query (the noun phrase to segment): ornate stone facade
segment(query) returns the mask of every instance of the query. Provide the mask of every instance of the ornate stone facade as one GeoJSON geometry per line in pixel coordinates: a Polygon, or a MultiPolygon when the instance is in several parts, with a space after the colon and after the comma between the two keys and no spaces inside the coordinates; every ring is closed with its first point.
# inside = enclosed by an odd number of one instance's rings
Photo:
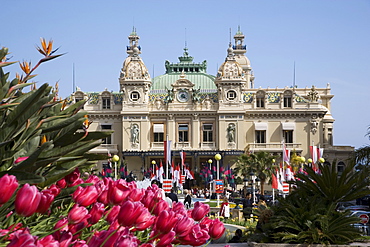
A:
{"type": "Polygon", "coordinates": [[[206,74],[206,61],[198,64],[193,62],[193,58],[189,56],[187,47],[179,63],[165,62],[166,74],[152,79],[140,56],[141,48],[138,43],[139,37],[135,30],[129,36],[128,55],[122,66],[119,81],[119,92],[104,91],[99,93],[86,93],[79,90],[72,95],[71,100],[89,99],[84,108],[89,112],[89,118],[93,121],[90,130],[115,130],[114,134],[92,152],[118,154],[127,161],[129,169],[140,177],[142,168],[148,168],[154,159],[157,163],[164,162],[164,140],[171,140],[172,156],[175,164],[180,163],[179,151],[186,151],[186,163],[196,172],[219,152],[222,156],[221,165],[232,165],[236,157],[247,149],[251,151],[266,151],[281,155],[283,141],[288,149],[293,150],[307,159],[310,157],[309,145],[324,147],[324,158],[331,162],[334,158],[343,163],[353,151],[354,147],[333,145],[333,127],[334,119],[331,114],[331,89],[329,84],[323,88],[299,88],[295,87],[275,88],[254,88],[254,77],[250,61],[246,56],[245,35],[239,30],[234,37],[235,45],[230,44],[227,50],[225,61],[220,67],[216,76],[206,74]]]}

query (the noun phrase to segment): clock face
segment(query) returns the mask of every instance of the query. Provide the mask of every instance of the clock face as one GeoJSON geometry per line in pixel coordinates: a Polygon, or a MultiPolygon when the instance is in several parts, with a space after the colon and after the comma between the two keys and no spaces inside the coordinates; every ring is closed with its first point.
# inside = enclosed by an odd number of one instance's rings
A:
{"type": "Polygon", "coordinates": [[[181,102],[187,102],[189,98],[189,95],[187,91],[182,90],[178,92],[177,97],[178,101],[181,102]]]}

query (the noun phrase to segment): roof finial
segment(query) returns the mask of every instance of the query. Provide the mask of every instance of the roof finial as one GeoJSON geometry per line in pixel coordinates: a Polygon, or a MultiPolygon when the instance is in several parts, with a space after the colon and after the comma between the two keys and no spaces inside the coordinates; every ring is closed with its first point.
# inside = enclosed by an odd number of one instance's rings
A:
{"type": "Polygon", "coordinates": [[[187,48],[187,36],[186,27],[185,30],[185,48],[187,48]]]}
{"type": "Polygon", "coordinates": [[[231,28],[230,29],[229,34],[230,38],[229,36],[230,41],[229,39],[230,45],[232,41],[231,42],[232,39],[231,28]]]}

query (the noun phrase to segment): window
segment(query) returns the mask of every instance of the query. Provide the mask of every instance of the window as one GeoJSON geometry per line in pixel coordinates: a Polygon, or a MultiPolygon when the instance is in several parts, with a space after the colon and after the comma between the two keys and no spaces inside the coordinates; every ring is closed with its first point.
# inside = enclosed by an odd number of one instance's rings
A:
{"type": "MultiPolygon", "coordinates": [[[[77,96],[76,98],[75,96],[75,101],[76,103],[83,100],[83,97],[79,96],[77,96]]],[[[82,109],[84,109],[84,106],[82,106],[82,109]]]]}
{"type": "MultiPolygon", "coordinates": [[[[103,140],[102,138],[103,143],[101,144],[112,144],[112,139],[111,135],[107,137],[106,136],[103,140]]],[[[108,124],[103,124],[102,123],[101,128],[103,131],[106,130],[112,130],[112,125],[108,124]]]]}
{"type": "Polygon", "coordinates": [[[344,162],[340,161],[337,165],[337,171],[340,176],[343,172],[345,168],[345,166],[344,162]]]}
{"type": "Polygon", "coordinates": [[[289,108],[293,107],[292,106],[292,92],[290,91],[286,91],[284,94],[284,107],[289,108]]]}
{"type": "Polygon", "coordinates": [[[259,91],[258,93],[257,91],[256,98],[256,107],[260,108],[264,108],[265,106],[265,96],[264,92],[259,91]]]}
{"type": "Polygon", "coordinates": [[[227,93],[227,99],[230,100],[235,100],[237,95],[236,96],[236,92],[233,90],[229,90],[227,93]]]}
{"type": "Polygon", "coordinates": [[[293,143],[293,130],[283,130],[283,136],[285,143],[293,143]]]}
{"type": "Polygon", "coordinates": [[[333,145],[333,137],[332,128],[328,128],[328,144],[333,145]]]}
{"type": "Polygon", "coordinates": [[[130,98],[131,100],[135,102],[139,100],[140,96],[139,92],[135,91],[133,91],[132,93],[131,91],[130,98]]]}
{"type": "Polygon", "coordinates": [[[179,124],[178,127],[178,141],[181,142],[189,142],[189,128],[188,124],[179,124]]]}
{"type": "Polygon", "coordinates": [[[164,142],[164,124],[154,124],[153,127],[153,142],[164,142]]]}
{"type": "Polygon", "coordinates": [[[264,130],[257,130],[255,131],[256,137],[256,143],[266,143],[266,131],[264,130]]]}
{"type": "Polygon", "coordinates": [[[110,97],[103,97],[102,100],[102,108],[105,109],[111,109],[111,104],[110,97]]]}
{"type": "Polygon", "coordinates": [[[203,135],[203,142],[213,142],[213,124],[203,124],[203,129],[202,127],[203,135]]]}

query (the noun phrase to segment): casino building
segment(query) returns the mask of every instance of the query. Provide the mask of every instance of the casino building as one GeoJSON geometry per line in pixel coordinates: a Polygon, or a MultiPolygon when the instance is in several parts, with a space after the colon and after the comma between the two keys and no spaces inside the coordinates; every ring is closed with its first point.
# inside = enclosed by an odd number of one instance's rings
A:
{"type": "Polygon", "coordinates": [[[246,55],[245,35],[239,30],[234,36],[234,44],[229,44],[224,60],[216,75],[207,74],[207,62],[195,63],[186,47],[178,62],[165,61],[166,74],[152,78],[140,55],[139,37],[135,30],[128,36],[127,56],[124,60],[119,77],[119,92],[105,90],[101,92],[85,92],[78,89],[72,94],[71,101],[88,100],[84,108],[88,113],[91,121],[90,130],[114,130],[113,134],[104,140],[103,144],[91,152],[117,154],[127,162],[129,170],[141,179],[143,169],[149,168],[154,159],[158,165],[164,158],[164,140],[171,141],[172,158],[176,164],[180,162],[179,151],[186,152],[186,162],[195,173],[217,153],[221,154],[220,166],[232,165],[236,157],[248,149],[253,152],[264,151],[282,155],[283,141],[287,148],[308,159],[310,155],[309,146],[319,146],[324,149],[323,157],[331,163],[335,158],[339,169],[343,169],[349,155],[355,150],[352,146],[333,146],[334,119],[331,113],[331,100],[334,96],[329,84],[322,88],[315,87],[305,88],[290,87],[280,88],[262,88],[254,84],[254,76],[250,61],[246,55]]]}

